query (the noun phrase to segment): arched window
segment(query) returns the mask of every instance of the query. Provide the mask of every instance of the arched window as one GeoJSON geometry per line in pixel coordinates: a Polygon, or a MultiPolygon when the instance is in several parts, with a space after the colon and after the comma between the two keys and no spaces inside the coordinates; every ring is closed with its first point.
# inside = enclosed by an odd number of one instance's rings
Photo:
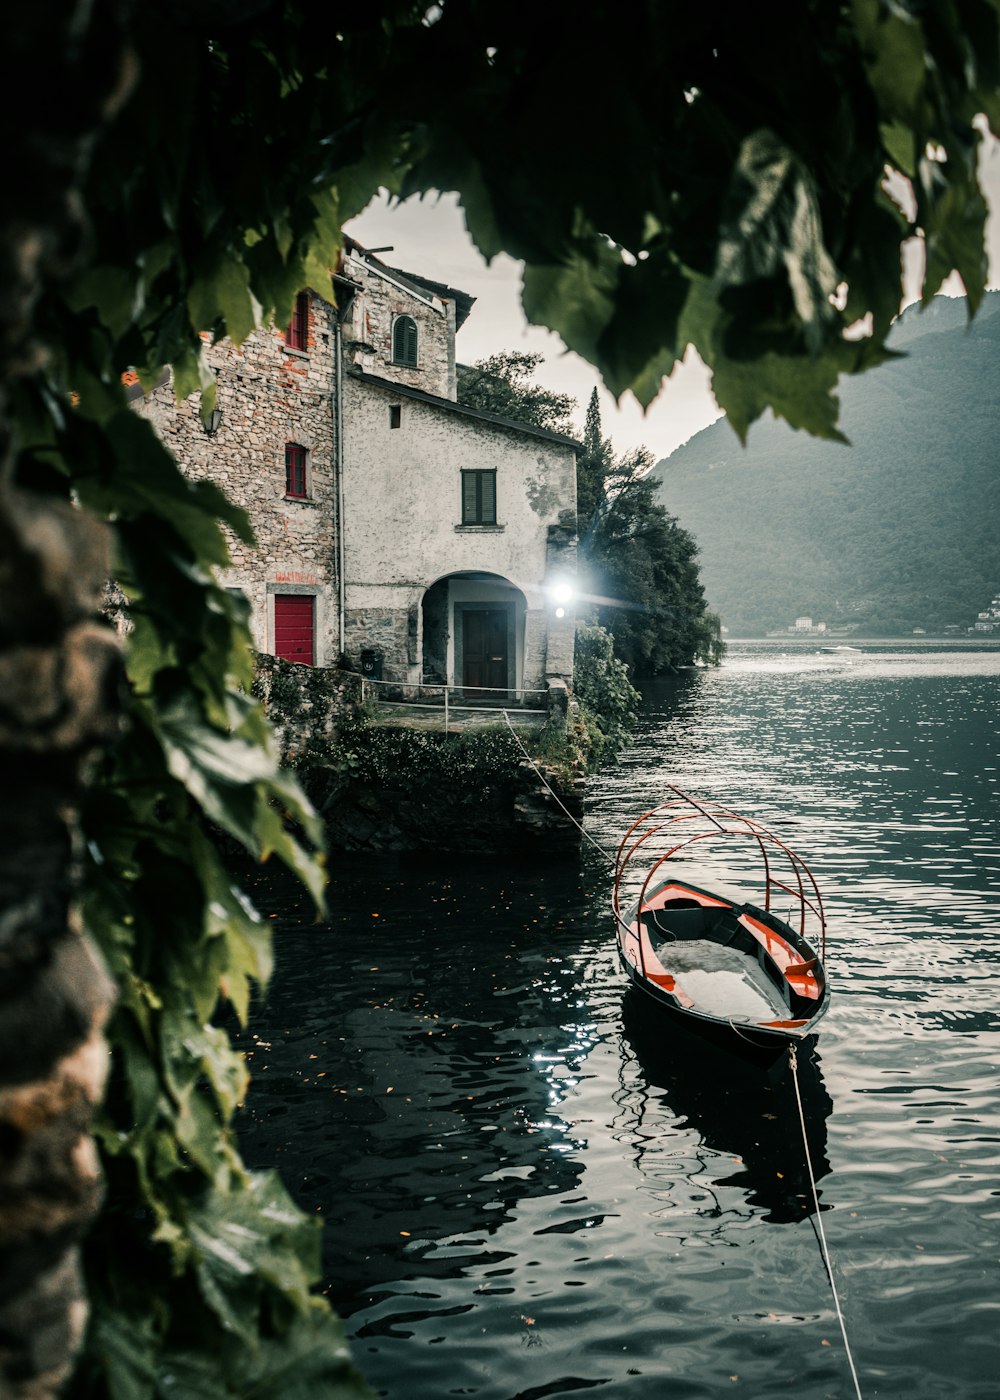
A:
{"type": "Polygon", "coordinates": [[[393,324],[392,345],[392,358],[394,363],[412,367],[417,366],[417,327],[414,319],[406,315],[399,315],[393,324]]]}

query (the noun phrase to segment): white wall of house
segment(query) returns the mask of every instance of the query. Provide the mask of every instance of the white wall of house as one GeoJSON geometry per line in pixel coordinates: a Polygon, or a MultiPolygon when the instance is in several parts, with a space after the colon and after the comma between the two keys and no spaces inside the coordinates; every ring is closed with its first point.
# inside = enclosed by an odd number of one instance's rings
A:
{"type": "MultiPolygon", "coordinates": [[[[392,386],[361,381],[347,375],[344,390],[345,627],[347,652],[354,660],[366,647],[384,654],[387,679],[420,681],[423,661],[421,605],[426,591],[435,581],[454,575],[490,575],[506,581],[505,586],[454,581],[450,607],[465,594],[502,599],[510,585],[524,597],[523,622],[519,621],[514,685],[541,686],[549,669],[549,634],[573,629],[571,616],[557,621],[546,587],[551,577],[551,535],[575,519],[575,452],[568,442],[501,426],[452,408],[399,394],[392,386]],[[462,469],[496,472],[496,524],[462,524],[462,469]]],[[[456,668],[454,624],[448,640],[449,682],[462,683],[456,668]]],[[[564,563],[571,572],[576,555],[564,563]]]]}

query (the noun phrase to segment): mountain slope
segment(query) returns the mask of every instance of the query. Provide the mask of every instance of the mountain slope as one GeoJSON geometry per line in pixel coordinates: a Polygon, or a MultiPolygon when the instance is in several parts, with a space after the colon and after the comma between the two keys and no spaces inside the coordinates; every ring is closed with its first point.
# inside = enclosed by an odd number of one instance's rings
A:
{"type": "Polygon", "coordinates": [[[909,307],[894,328],[892,345],[906,356],[842,384],[842,426],[852,446],[818,441],[769,418],[752,426],[745,450],[723,419],[699,433],[652,470],[661,483],[660,500],[698,542],[701,575],[708,601],[730,632],[747,635],[790,626],[800,614],[832,625],[850,623],[873,634],[970,626],[1000,585],[1000,292],[992,292],[968,329],[965,299],[939,297],[923,312],[909,307]]]}

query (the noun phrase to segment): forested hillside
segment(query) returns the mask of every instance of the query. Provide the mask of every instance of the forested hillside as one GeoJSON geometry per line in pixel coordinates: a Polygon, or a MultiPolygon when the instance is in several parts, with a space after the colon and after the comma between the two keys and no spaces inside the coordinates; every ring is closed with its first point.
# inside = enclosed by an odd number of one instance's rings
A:
{"type": "Polygon", "coordinates": [[[1000,586],[1000,292],[990,292],[969,328],[964,299],[937,297],[923,313],[913,305],[898,320],[890,342],[903,356],[862,377],[842,382],[842,426],[851,446],[811,438],[770,417],[752,426],[744,449],[725,419],[702,431],[654,468],[664,505],[696,538],[707,601],[732,635],[754,635],[789,626],[802,614],[832,625],[857,624],[860,633],[889,635],[958,626],[964,633],[1000,586]]]}

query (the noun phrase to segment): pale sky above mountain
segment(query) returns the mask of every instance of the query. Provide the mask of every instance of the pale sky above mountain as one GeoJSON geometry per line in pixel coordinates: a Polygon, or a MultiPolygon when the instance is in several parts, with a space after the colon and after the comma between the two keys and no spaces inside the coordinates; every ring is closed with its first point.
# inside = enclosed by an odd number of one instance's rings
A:
{"type": "MultiPolygon", "coordinates": [[[[598,387],[604,428],[619,454],[644,443],[659,460],[721,415],[710,390],[708,372],[696,356],[676,369],[646,413],[629,393],[618,404],[600,382],[595,369],[565,348],[554,333],[527,324],[520,306],[521,264],[501,254],[488,266],[469,239],[456,195],[447,194],[410,200],[393,208],[385,196],[374,201],[345,230],[372,251],[391,245],[391,250],[379,254],[389,263],[462,289],[478,299],[458,338],[458,359],[467,364],[504,349],[540,352],[545,358],[537,376],[546,387],[572,395],[578,402],[577,425],[580,429],[592,388],[598,387]]],[[[993,140],[981,161],[981,176],[990,206],[988,233],[991,288],[1000,285],[1000,142],[993,140]]],[[[955,278],[943,288],[950,295],[962,295],[961,283],[955,278]]],[[[909,264],[914,268],[920,251],[915,248],[909,264]]]]}

